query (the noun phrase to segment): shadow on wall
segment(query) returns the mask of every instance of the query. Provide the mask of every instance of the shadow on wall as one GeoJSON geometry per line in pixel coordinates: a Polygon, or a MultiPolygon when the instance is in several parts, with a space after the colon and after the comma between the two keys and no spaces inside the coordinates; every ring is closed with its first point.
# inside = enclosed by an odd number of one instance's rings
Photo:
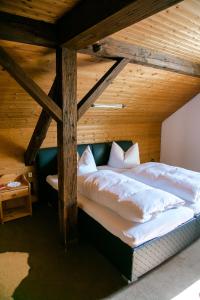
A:
{"type": "Polygon", "coordinates": [[[23,48],[20,44],[14,43],[14,47],[13,48],[13,43],[10,43],[6,41],[1,41],[1,46],[3,46],[5,50],[17,63],[32,79],[37,81],[40,77],[42,77],[47,74],[51,74],[52,79],[50,79],[50,84],[53,79],[53,75],[55,72],[55,50],[46,48],[37,50],[38,48],[34,46],[30,45],[23,45],[23,48]]]}
{"type": "Polygon", "coordinates": [[[11,136],[6,136],[1,134],[0,137],[1,143],[0,152],[0,156],[3,160],[3,157],[9,158],[8,157],[13,159],[18,162],[23,162],[23,157],[25,150],[26,149],[14,141],[13,140],[11,136]]]}

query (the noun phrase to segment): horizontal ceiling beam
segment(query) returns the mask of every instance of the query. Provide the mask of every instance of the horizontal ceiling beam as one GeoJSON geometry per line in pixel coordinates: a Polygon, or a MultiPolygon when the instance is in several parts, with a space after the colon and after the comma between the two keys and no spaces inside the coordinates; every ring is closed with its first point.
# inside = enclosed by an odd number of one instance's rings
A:
{"type": "Polygon", "coordinates": [[[58,32],[61,45],[69,48],[80,49],[92,44],[97,41],[120,30],[140,21],[146,18],[182,1],[183,0],[109,0],[111,1],[105,0],[98,1],[90,0],[83,0],[57,21],[58,32]]]}
{"type": "Polygon", "coordinates": [[[59,106],[48,96],[46,94],[24,71],[11,57],[1,46],[0,49],[0,63],[11,76],[22,86],[35,101],[45,109],[45,111],[49,113],[50,116],[58,122],[59,121],[63,122],[62,121],[62,112],[59,106]]]}
{"type": "Polygon", "coordinates": [[[0,12],[0,39],[5,40],[12,41],[29,44],[43,46],[51,48],[55,47],[57,43],[56,38],[56,25],[52,24],[41,21],[36,20],[3,12],[0,12]]]}
{"type": "Polygon", "coordinates": [[[106,38],[98,43],[79,51],[82,53],[100,57],[103,58],[110,58],[114,59],[125,58],[129,59],[131,63],[142,65],[158,69],[165,70],[177,73],[191,76],[196,77],[200,77],[200,65],[174,56],[149,49],[124,42],[115,40],[111,38],[106,38]]]}

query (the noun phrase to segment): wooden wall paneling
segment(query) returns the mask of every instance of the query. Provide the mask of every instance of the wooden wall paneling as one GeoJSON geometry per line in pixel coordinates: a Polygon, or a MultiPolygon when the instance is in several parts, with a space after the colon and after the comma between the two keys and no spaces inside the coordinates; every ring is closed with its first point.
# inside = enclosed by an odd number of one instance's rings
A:
{"type": "Polygon", "coordinates": [[[57,84],[58,100],[62,108],[62,112],[63,122],[59,122],[57,125],[58,161],[58,184],[59,188],[58,192],[59,204],[59,212],[60,226],[63,243],[67,246],[75,239],[77,238],[76,234],[77,212],[77,134],[77,101],[76,97],[77,89],[77,55],[75,50],[71,50],[64,48],[58,48],[56,52],[57,74],[57,84]]]}
{"type": "Polygon", "coordinates": [[[161,123],[125,123],[119,122],[119,118],[117,122],[111,124],[103,123],[91,126],[89,123],[88,125],[80,124],[78,127],[78,143],[85,143],[96,142],[96,143],[104,141],[123,140],[131,140],[139,143],[141,162],[146,162],[152,159],[159,162],[160,154],[160,141],[161,123]]]}
{"type": "MultiPolygon", "coordinates": [[[[159,160],[159,155],[160,147],[159,143],[160,137],[160,123],[125,123],[114,121],[116,122],[110,124],[105,122],[101,122],[96,124],[90,120],[87,124],[81,123],[78,126],[77,132],[78,136],[78,143],[87,143],[117,140],[122,139],[129,139],[139,142],[141,157],[141,161],[145,162],[152,158],[159,160]]],[[[0,154],[0,174],[18,173],[16,174],[26,173],[30,170],[34,171],[34,166],[26,167],[24,163],[24,153],[26,149],[33,131],[33,128],[27,128],[8,128],[4,129],[0,128],[0,137],[1,141],[0,154]]],[[[56,146],[57,142],[57,131],[55,122],[53,122],[42,145],[43,148],[56,146]]]]}

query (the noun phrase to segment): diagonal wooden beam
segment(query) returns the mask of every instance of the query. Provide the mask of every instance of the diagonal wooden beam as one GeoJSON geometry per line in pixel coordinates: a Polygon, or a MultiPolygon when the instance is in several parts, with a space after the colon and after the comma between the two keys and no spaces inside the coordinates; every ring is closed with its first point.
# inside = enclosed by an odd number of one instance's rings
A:
{"type": "Polygon", "coordinates": [[[191,76],[196,77],[200,77],[200,65],[174,56],[156,51],[150,49],[135,45],[125,42],[119,41],[111,38],[107,38],[97,43],[92,46],[88,46],[88,47],[79,51],[82,53],[87,54],[103,58],[108,58],[115,59],[124,57],[130,60],[130,63],[132,63],[154,68],[191,76]]]}
{"type": "Polygon", "coordinates": [[[41,21],[35,20],[25,17],[10,14],[4,12],[0,12],[0,39],[5,40],[14,41],[29,44],[43,46],[51,48],[55,47],[57,43],[56,38],[56,25],[52,24],[41,21]]]}
{"type": "MultiPolygon", "coordinates": [[[[50,125],[52,120],[51,116],[43,109],[41,113],[37,123],[30,141],[24,156],[25,162],[26,165],[29,166],[33,164],[35,160],[37,153],[43,142],[45,138],[50,125]]],[[[55,79],[48,95],[51,98],[56,102],[57,99],[56,94],[57,96],[56,85],[56,77],[55,79]]]]}
{"type": "MultiPolygon", "coordinates": [[[[80,118],[84,113],[95,101],[111,82],[127,64],[129,60],[123,59],[125,60],[121,59],[115,63],[107,72],[77,105],[78,113],[78,118],[80,118]]],[[[45,138],[52,119],[50,115],[43,109],[41,113],[30,141],[27,149],[25,153],[25,165],[31,165],[35,162],[36,155],[45,138]]],[[[49,97],[53,99],[57,103],[58,99],[56,91],[56,78],[53,84],[49,93],[49,97]]]]}
{"type": "Polygon", "coordinates": [[[77,86],[77,56],[76,51],[64,48],[58,48],[56,54],[56,58],[58,85],[58,99],[62,108],[63,122],[58,122],[57,127],[58,153],[58,183],[59,189],[58,193],[59,203],[59,209],[60,229],[62,236],[62,240],[67,247],[72,241],[76,239],[77,207],[77,169],[76,165],[77,161],[77,104],[76,96],[77,86]]]}
{"type": "Polygon", "coordinates": [[[47,96],[45,92],[28,76],[24,71],[11,57],[1,46],[0,48],[0,63],[17,82],[33,97],[35,101],[43,107],[49,114],[53,118],[58,122],[59,121],[63,122],[62,121],[62,112],[59,106],[56,104],[54,102],[51,98],[47,96]]]}
{"type": "Polygon", "coordinates": [[[88,0],[81,1],[70,11],[65,14],[57,23],[60,44],[69,48],[80,49],[84,48],[103,38],[144,19],[182,1],[183,0],[109,0],[111,1],[104,0],[100,1],[88,0]]]}
{"type": "Polygon", "coordinates": [[[124,68],[130,60],[124,58],[120,59],[116,62],[114,64],[102,77],[94,86],[84,97],[78,104],[78,113],[77,111],[78,117],[78,121],[83,115],[103,92],[108,86],[117,76],[124,68]]]}

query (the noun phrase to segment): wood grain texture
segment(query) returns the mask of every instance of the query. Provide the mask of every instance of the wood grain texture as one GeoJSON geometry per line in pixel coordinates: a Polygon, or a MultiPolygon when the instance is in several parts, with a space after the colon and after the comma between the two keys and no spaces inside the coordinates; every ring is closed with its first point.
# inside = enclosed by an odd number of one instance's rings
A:
{"type": "MultiPolygon", "coordinates": [[[[132,64],[128,64],[113,82],[108,87],[97,101],[100,103],[124,103],[127,107],[122,110],[110,110],[90,108],[78,123],[77,133],[78,143],[87,143],[129,139],[139,143],[141,159],[142,162],[150,161],[152,158],[159,162],[160,144],[160,130],[161,122],[189,100],[195,95],[200,92],[200,79],[188,76],[169,72],[132,64]]],[[[4,69],[0,67],[0,137],[1,141],[0,154],[0,174],[18,173],[16,174],[26,173],[31,169],[33,173],[34,186],[37,178],[35,173],[34,166],[26,167],[24,163],[24,153],[26,150],[41,112],[41,108],[30,96],[4,69]]],[[[55,76],[55,53],[53,49],[49,49],[42,47],[11,42],[1,41],[0,43],[13,58],[20,63],[20,65],[33,80],[48,94],[55,76]]],[[[77,102],[79,102],[112,65],[112,61],[80,54],[78,56],[78,85],[77,102]]],[[[41,147],[51,147],[57,145],[57,130],[55,122],[53,120],[46,137],[41,147]]]]}
{"type": "Polygon", "coordinates": [[[77,102],[76,98],[77,90],[77,56],[76,51],[63,48],[64,49],[58,48],[56,52],[57,74],[57,83],[58,101],[62,107],[63,121],[57,124],[57,133],[58,155],[58,178],[59,190],[58,194],[59,200],[59,207],[60,227],[63,241],[66,246],[76,238],[77,210],[77,149],[77,102]]]}
{"type": "Polygon", "coordinates": [[[175,56],[196,63],[200,63],[200,29],[199,31],[200,23],[199,15],[200,13],[200,1],[194,0],[184,0],[178,4],[169,8],[142,21],[114,34],[113,38],[133,44],[137,45],[175,56]]]}
{"type": "Polygon", "coordinates": [[[32,18],[38,20],[54,23],[57,19],[76,5],[80,0],[31,0],[33,1],[27,0],[1,0],[0,3],[0,9],[1,11],[26,17],[32,18]]]}
{"type": "Polygon", "coordinates": [[[78,104],[78,121],[84,114],[91,106],[103,92],[112,82],[128,63],[129,61],[130,60],[122,58],[124,59],[121,59],[115,63],[113,65],[101,78],[87,94],[83,98],[78,104]]]}
{"type": "Polygon", "coordinates": [[[200,64],[195,63],[164,53],[156,51],[146,48],[139,46],[134,45],[123,41],[119,41],[111,38],[106,38],[96,44],[89,46],[81,51],[83,53],[92,55],[104,58],[121,58],[123,57],[129,59],[130,63],[133,63],[145,66],[148,66],[157,69],[165,70],[177,73],[196,77],[200,77],[200,64]]]}
{"type": "Polygon", "coordinates": [[[57,23],[60,43],[67,47],[78,49],[83,48],[99,40],[124,28],[140,21],[181,1],[182,0],[164,0],[160,1],[154,0],[126,0],[122,1],[118,0],[106,1],[100,1],[86,0],[80,2],[75,8],[65,14],[57,23]],[[70,30],[64,30],[64,28],[70,28],[70,30]]]}
{"type": "Polygon", "coordinates": [[[14,41],[24,43],[49,47],[55,47],[57,43],[56,38],[56,29],[55,25],[43,22],[44,21],[38,21],[31,19],[2,12],[0,10],[0,39],[5,40],[14,41]]]}
{"type": "Polygon", "coordinates": [[[24,71],[11,57],[1,46],[0,49],[0,63],[9,73],[38,103],[57,121],[62,121],[62,116],[60,108],[55,104],[51,98],[46,95],[43,91],[24,71]]]}
{"type": "MultiPolygon", "coordinates": [[[[110,110],[90,108],[80,121],[80,124],[99,124],[102,122],[118,122],[119,118],[122,123],[142,123],[161,122],[172,113],[179,108],[195,95],[200,92],[200,79],[188,76],[169,72],[132,64],[128,64],[103,93],[97,101],[100,103],[121,103],[126,105],[126,108],[122,110],[110,110]]],[[[35,102],[10,76],[4,69],[0,68],[0,92],[1,98],[0,109],[0,128],[34,128],[42,109],[35,102]]],[[[15,60],[20,62],[20,64],[29,76],[47,93],[50,89],[53,80],[55,76],[55,54],[53,50],[46,50],[45,48],[8,42],[3,41],[2,44],[8,53],[13,56],[15,60]]],[[[79,102],[98,81],[109,69],[114,62],[84,55],[78,55],[78,88],[77,101],[79,102]]]]}
{"type": "MultiPolygon", "coordinates": [[[[116,123],[95,124],[91,123],[85,124],[79,124],[77,129],[78,143],[87,143],[108,141],[124,139],[128,139],[139,142],[140,149],[141,161],[144,162],[150,161],[152,157],[157,161],[159,161],[160,141],[160,123],[128,123],[116,123]]],[[[19,174],[28,172],[30,170],[34,171],[34,166],[30,166],[26,167],[24,163],[24,153],[26,149],[33,131],[33,128],[8,128],[6,129],[0,129],[1,146],[0,151],[0,174],[5,174],[14,173],[19,174]]],[[[52,147],[57,145],[57,131],[56,124],[52,122],[46,137],[41,147],[52,147]]]]}
{"type": "MultiPolygon", "coordinates": [[[[24,156],[26,166],[27,165],[32,165],[34,162],[37,154],[45,138],[51,123],[52,119],[50,115],[43,109],[41,113],[31,138],[24,156]]],[[[51,88],[48,96],[56,102],[57,98],[57,92],[56,88],[57,88],[56,84],[57,82],[56,77],[51,88]]]]}

